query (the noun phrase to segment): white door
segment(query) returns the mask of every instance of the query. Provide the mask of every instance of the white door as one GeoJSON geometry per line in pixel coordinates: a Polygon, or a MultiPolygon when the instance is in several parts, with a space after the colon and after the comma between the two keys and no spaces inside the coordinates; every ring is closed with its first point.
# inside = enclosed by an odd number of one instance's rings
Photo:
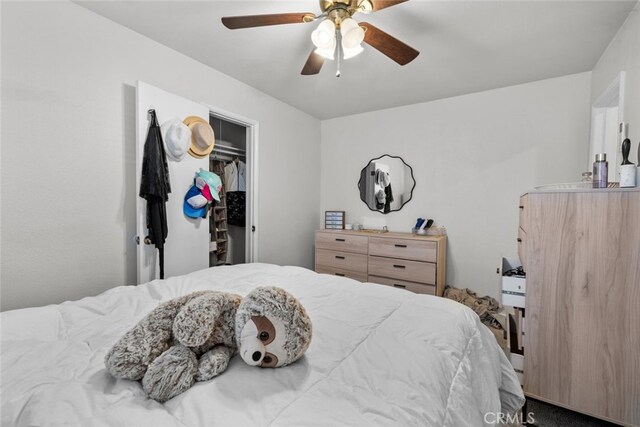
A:
{"type": "MultiPolygon", "coordinates": [[[[192,219],[183,215],[183,204],[184,196],[192,184],[196,173],[201,168],[209,171],[209,158],[198,159],[187,154],[179,163],[168,159],[171,190],[166,208],[168,231],[164,252],[165,278],[192,272],[209,267],[209,243],[210,239],[209,218],[192,219]]],[[[148,110],[155,109],[159,125],[172,118],[177,117],[181,120],[188,116],[196,115],[209,122],[209,111],[208,107],[154,87],[139,80],[137,88],[137,104],[136,121],[137,131],[136,154],[136,195],[139,193],[144,146],[149,125],[148,110]]],[[[139,284],[159,278],[158,256],[155,246],[144,244],[144,239],[148,234],[146,223],[146,200],[136,196],[137,234],[139,241],[137,252],[137,278],[139,284]]]]}

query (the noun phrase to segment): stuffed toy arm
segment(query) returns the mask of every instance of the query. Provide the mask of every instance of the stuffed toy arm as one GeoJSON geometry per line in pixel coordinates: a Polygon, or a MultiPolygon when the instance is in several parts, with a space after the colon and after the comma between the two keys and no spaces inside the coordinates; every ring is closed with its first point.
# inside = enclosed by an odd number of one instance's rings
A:
{"type": "Polygon", "coordinates": [[[161,355],[150,364],[142,380],[142,387],[149,397],[159,402],[164,402],[185,391],[191,387],[195,379],[198,367],[198,362],[195,354],[189,349],[179,344],[170,348],[161,355]]]}
{"type": "Polygon", "coordinates": [[[203,345],[212,334],[214,330],[214,326],[221,313],[224,297],[217,293],[203,295],[193,299],[183,306],[175,318],[173,325],[173,333],[175,338],[183,345],[189,347],[194,347],[203,345]]]}
{"type": "Polygon", "coordinates": [[[225,371],[233,352],[230,348],[222,345],[218,345],[201,356],[198,362],[198,370],[195,377],[195,381],[205,381],[209,380],[225,371]]]}
{"type": "Polygon", "coordinates": [[[141,380],[150,364],[171,346],[171,335],[173,323],[178,312],[192,296],[188,295],[165,302],[161,304],[153,310],[123,336],[109,351],[105,357],[105,364],[109,372],[116,377],[134,380],[141,380]]]}

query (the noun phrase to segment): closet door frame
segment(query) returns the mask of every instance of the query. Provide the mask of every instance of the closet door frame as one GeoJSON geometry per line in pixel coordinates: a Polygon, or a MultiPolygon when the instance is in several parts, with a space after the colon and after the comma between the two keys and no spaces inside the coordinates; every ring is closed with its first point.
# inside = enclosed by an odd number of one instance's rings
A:
{"type": "Polygon", "coordinates": [[[258,262],[259,258],[258,249],[258,233],[256,232],[259,228],[258,199],[258,180],[259,164],[258,160],[259,134],[259,122],[208,104],[203,104],[209,109],[210,115],[228,122],[240,125],[246,128],[247,163],[247,175],[246,179],[247,185],[246,210],[247,226],[247,231],[245,234],[245,263],[258,262]]]}

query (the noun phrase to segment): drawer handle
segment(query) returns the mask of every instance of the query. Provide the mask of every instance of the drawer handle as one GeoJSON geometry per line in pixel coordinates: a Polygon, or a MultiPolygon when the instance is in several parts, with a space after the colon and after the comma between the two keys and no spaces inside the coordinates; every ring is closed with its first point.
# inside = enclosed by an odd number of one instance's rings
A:
{"type": "Polygon", "coordinates": [[[405,244],[395,244],[395,247],[401,248],[405,248],[408,246],[405,244]]]}
{"type": "Polygon", "coordinates": [[[517,242],[520,243],[522,242],[522,239],[521,238],[517,238],[517,242]]]}
{"type": "Polygon", "coordinates": [[[404,285],[397,284],[393,284],[393,287],[399,288],[406,289],[406,286],[404,285]]]}
{"type": "Polygon", "coordinates": [[[346,240],[342,238],[336,238],[335,241],[341,242],[345,242],[346,240]]]}
{"type": "Polygon", "coordinates": [[[520,210],[524,209],[524,206],[519,206],[519,209],[522,209],[520,210]]]}
{"type": "Polygon", "coordinates": [[[407,266],[401,265],[393,265],[394,268],[405,269],[406,267],[407,266]]]}
{"type": "Polygon", "coordinates": [[[345,274],[341,273],[335,273],[336,277],[337,276],[345,277],[345,274]]]}
{"type": "Polygon", "coordinates": [[[338,259],[345,259],[345,257],[343,256],[335,255],[335,258],[338,259]]]}

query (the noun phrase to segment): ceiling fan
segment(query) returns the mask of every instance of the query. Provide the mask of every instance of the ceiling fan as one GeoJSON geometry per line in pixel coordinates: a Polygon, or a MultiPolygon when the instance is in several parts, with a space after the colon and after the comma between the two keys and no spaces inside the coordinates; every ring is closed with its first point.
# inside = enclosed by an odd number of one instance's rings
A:
{"type": "Polygon", "coordinates": [[[276,25],[300,23],[309,23],[322,20],[311,36],[314,46],[301,72],[302,75],[313,75],[318,74],[322,67],[325,59],[337,59],[337,69],[336,76],[340,76],[341,61],[352,57],[363,51],[361,43],[366,43],[401,65],[406,65],[419,55],[418,51],[369,23],[365,22],[358,23],[351,17],[356,13],[361,12],[367,14],[402,3],[409,0],[320,0],[321,15],[316,15],[312,13],[288,13],[223,17],[222,22],[228,29],[237,29],[276,25]]]}

